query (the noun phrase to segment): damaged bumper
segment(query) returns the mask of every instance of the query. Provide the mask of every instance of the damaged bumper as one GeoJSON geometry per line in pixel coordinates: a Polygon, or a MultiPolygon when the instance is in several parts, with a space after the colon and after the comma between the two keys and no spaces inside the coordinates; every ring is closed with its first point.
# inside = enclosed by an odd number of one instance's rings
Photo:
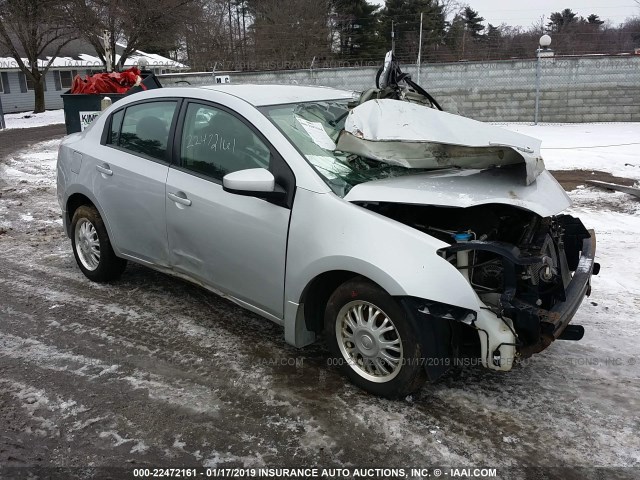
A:
{"type": "Polygon", "coordinates": [[[516,317],[525,317],[526,321],[537,321],[540,325],[540,337],[537,343],[523,347],[519,351],[520,355],[525,358],[546,349],[555,339],[580,340],[584,332],[583,327],[576,325],[569,325],[585,297],[591,294],[591,277],[599,273],[600,265],[594,261],[596,249],[596,236],[594,230],[589,230],[590,237],[583,240],[580,258],[576,269],[569,284],[565,289],[566,300],[555,305],[549,310],[522,308],[514,307],[512,315],[516,317]]]}
{"type": "Polygon", "coordinates": [[[550,330],[555,339],[559,338],[573,317],[582,302],[583,298],[590,295],[591,290],[590,281],[593,274],[598,274],[600,266],[594,261],[596,249],[596,236],[594,230],[589,230],[590,238],[583,240],[582,253],[577,268],[569,285],[566,289],[566,301],[553,307],[549,313],[548,319],[543,322],[550,330]]]}
{"type": "MultiPolygon", "coordinates": [[[[568,217],[565,225],[568,231],[572,223],[580,226],[574,230],[577,236],[565,233],[562,238],[566,242],[570,260],[563,265],[564,275],[559,274],[555,285],[557,301],[549,308],[540,308],[523,290],[521,276],[541,263],[543,257],[530,255],[511,245],[500,242],[483,242],[475,241],[458,243],[444,249],[448,255],[463,251],[480,251],[501,257],[504,276],[504,290],[500,293],[498,302],[492,306],[481,300],[477,312],[461,312],[458,307],[430,303],[423,301],[421,305],[413,304],[414,316],[425,315],[430,318],[418,318],[419,324],[428,325],[434,320],[449,323],[454,333],[456,325],[475,328],[480,344],[480,350],[476,352],[483,366],[492,370],[509,371],[518,358],[526,358],[545,349],[556,339],[580,340],[584,332],[583,326],[569,324],[585,297],[590,295],[591,276],[599,273],[599,264],[594,261],[596,250],[596,236],[594,230],[587,230],[575,219],[568,217]],[[568,246],[573,240],[575,245],[568,246]]],[[[450,355],[455,358],[462,352],[450,351],[450,355]]],[[[451,333],[448,344],[453,344],[455,335],[451,333]]],[[[429,378],[439,376],[428,370],[429,378]]],[[[435,332],[427,332],[424,337],[433,336],[435,332]]],[[[560,252],[564,255],[564,245],[560,244],[560,252]]],[[[448,342],[440,334],[440,341],[448,342]]],[[[438,352],[439,358],[443,358],[443,352],[438,352]]]]}

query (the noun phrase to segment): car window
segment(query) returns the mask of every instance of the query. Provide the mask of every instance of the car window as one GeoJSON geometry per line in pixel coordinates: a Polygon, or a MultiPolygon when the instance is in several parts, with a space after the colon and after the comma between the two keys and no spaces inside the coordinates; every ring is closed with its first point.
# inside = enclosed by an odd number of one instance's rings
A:
{"type": "Polygon", "coordinates": [[[178,102],[172,101],[165,102],[153,102],[131,106],[126,109],[118,141],[119,146],[130,151],[144,154],[157,159],[165,160],[171,122],[178,102]]]}
{"type": "Polygon", "coordinates": [[[185,117],[181,143],[181,164],[183,168],[220,180],[228,173],[240,170],[255,168],[269,168],[271,157],[270,150],[248,126],[236,117],[225,111],[211,106],[189,103],[185,117]]]}

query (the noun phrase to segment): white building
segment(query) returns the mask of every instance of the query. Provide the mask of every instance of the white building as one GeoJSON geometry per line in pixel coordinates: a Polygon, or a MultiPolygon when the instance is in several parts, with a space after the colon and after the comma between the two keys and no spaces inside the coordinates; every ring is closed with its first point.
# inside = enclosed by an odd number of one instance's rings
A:
{"type": "MultiPolygon", "coordinates": [[[[66,92],[70,89],[75,75],[85,75],[104,71],[103,64],[90,44],[79,41],[74,41],[69,44],[54,61],[45,78],[45,101],[46,109],[58,109],[63,107],[61,94],[66,92]]],[[[32,82],[21,72],[16,61],[13,57],[0,55],[0,99],[4,113],[15,113],[33,110],[35,99],[32,82]]],[[[183,71],[189,69],[185,65],[160,55],[137,51],[125,61],[125,69],[137,65],[141,59],[145,59],[147,63],[147,68],[157,74],[183,71]]],[[[37,62],[43,69],[51,58],[45,56],[37,62]]],[[[122,51],[123,46],[118,46],[118,50],[122,51]]],[[[121,57],[117,53],[116,62],[121,57]]]]}

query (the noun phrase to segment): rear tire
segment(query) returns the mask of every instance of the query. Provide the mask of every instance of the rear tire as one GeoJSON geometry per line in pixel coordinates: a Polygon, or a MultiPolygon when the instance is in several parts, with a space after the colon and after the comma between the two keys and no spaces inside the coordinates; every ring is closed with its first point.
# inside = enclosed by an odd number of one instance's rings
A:
{"type": "Polygon", "coordinates": [[[382,288],[362,277],[357,277],[346,282],[336,289],[329,299],[325,313],[325,333],[331,356],[330,364],[337,365],[340,371],[357,386],[371,393],[389,398],[398,398],[406,396],[419,390],[427,379],[424,367],[422,350],[417,330],[400,305],[382,288]]]}
{"type": "Polygon", "coordinates": [[[105,282],[115,280],[120,277],[126,267],[126,260],[117,257],[112,248],[103,220],[95,207],[87,205],[82,205],[74,213],[71,226],[71,236],[74,255],[78,266],[86,277],[95,282],[105,282]]]}

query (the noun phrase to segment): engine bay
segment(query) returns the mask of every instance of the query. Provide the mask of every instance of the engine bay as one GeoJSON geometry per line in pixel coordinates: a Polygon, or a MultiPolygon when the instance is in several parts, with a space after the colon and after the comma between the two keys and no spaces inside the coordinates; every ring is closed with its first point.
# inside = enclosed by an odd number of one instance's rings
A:
{"type": "Polygon", "coordinates": [[[501,318],[510,319],[516,337],[519,352],[523,358],[543,349],[552,341],[553,327],[549,311],[557,304],[566,300],[565,290],[578,266],[583,239],[591,237],[579,219],[566,215],[547,217],[510,205],[502,204],[486,204],[463,208],[385,203],[365,203],[363,207],[412,227],[449,244],[438,252],[449,262],[459,270],[488,308],[501,318]]]}

